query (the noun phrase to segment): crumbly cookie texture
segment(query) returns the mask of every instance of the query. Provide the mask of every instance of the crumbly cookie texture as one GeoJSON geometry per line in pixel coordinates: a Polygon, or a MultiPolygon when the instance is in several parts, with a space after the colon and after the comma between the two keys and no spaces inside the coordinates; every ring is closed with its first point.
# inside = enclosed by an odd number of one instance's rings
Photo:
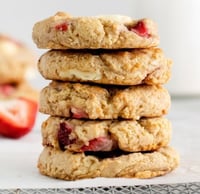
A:
{"type": "Polygon", "coordinates": [[[32,34],[33,40],[39,48],[52,49],[83,49],[87,48],[96,49],[101,48],[108,49],[131,48],[147,48],[159,45],[159,40],[156,23],[149,19],[145,19],[135,20],[127,16],[115,15],[108,16],[78,17],[73,17],[66,13],[62,12],[55,13],[55,15],[38,22],[33,26],[33,30],[32,34]]]}
{"type": "Polygon", "coordinates": [[[120,149],[127,152],[148,151],[155,150],[161,147],[167,146],[170,140],[171,136],[171,123],[167,119],[163,118],[154,118],[142,119],[137,121],[131,120],[124,120],[120,121],[116,120],[109,120],[97,121],[74,119],[69,119],[51,116],[47,120],[42,123],[42,129],[43,145],[52,147],[56,149],[67,150],[74,152],[93,151],[111,151],[115,149],[120,149]]]}
{"type": "Polygon", "coordinates": [[[50,147],[45,147],[42,152],[39,158],[38,163],[38,167],[40,172],[45,175],[56,178],[68,180],[73,180],[86,178],[105,177],[115,177],[138,178],[150,178],[163,175],[173,170],[178,166],[179,162],[179,156],[173,148],[169,147],[163,147],[156,151],[147,153],[141,153],[141,152],[118,156],[119,157],[106,158],[102,159],[94,156],[88,155],[83,154],[85,153],[74,153],[67,151],[62,151],[54,149],[50,147]]]}
{"type": "Polygon", "coordinates": [[[48,114],[54,116],[69,117],[79,119],[79,118],[98,119],[115,119],[119,118],[130,119],[138,119],[142,117],[155,117],[165,115],[168,111],[170,107],[170,96],[167,90],[160,86],[153,85],[153,86],[144,85],[136,86],[117,87],[111,86],[101,86],[76,83],[59,82],[53,81],[49,85],[42,89],[40,96],[40,112],[48,114]]]}
{"type": "Polygon", "coordinates": [[[166,83],[169,79],[171,74],[171,60],[167,59],[164,55],[161,49],[157,48],[151,48],[147,49],[141,49],[121,51],[101,50],[67,50],[63,51],[59,50],[51,50],[42,55],[38,63],[38,68],[41,74],[44,78],[52,80],[70,81],[77,82],[89,82],[105,84],[128,85],[136,85],[144,83],[152,85],[157,84],[162,84],[166,83]]]}
{"type": "Polygon", "coordinates": [[[0,84],[13,83],[17,83],[22,82],[25,78],[26,73],[28,69],[32,67],[33,68],[36,64],[36,60],[34,55],[26,46],[21,43],[18,42],[7,36],[0,34],[0,84]]]}
{"type": "Polygon", "coordinates": [[[17,84],[0,84],[0,100],[4,100],[10,98],[22,97],[26,98],[36,101],[40,100],[39,99],[39,91],[31,86],[28,82],[24,81],[17,84]]]}

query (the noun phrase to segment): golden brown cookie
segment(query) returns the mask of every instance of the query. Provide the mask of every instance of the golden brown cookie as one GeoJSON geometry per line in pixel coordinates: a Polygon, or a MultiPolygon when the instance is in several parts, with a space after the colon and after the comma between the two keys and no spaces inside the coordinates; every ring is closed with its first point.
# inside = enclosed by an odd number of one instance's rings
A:
{"type": "Polygon", "coordinates": [[[131,18],[127,16],[115,15],[108,16],[78,17],[73,17],[66,13],[62,12],[55,13],[55,15],[38,22],[33,26],[33,31],[32,36],[35,43],[39,48],[54,49],[83,49],[87,48],[96,49],[101,48],[108,49],[131,48],[147,48],[159,45],[159,40],[156,23],[149,19],[144,19],[136,20],[131,18]]]}
{"type": "Polygon", "coordinates": [[[74,83],[60,82],[53,81],[46,87],[42,89],[40,96],[40,112],[55,116],[68,117],[76,118],[101,119],[115,119],[119,118],[130,119],[138,119],[142,117],[156,117],[164,115],[167,113],[170,107],[170,96],[167,90],[160,86],[150,86],[146,85],[123,87],[89,85],[87,84],[74,83]]]}
{"type": "Polygon", "coordinates": [[[78,82],[90,82],[104,84],[127,85],[136,85],[145,83],[150,85],[157,84],[162,84],[166,83],[169,79],[171,72],[171,61],[165,57],[161,49],[157,48],[151,48],[147,49],[134,49],[124,51],[102,50],[67,50],[63,51],[59,50],[51,50],[42,55],[38,63],[38,69],[45,79],[67,81],[78,82]]]}
{"type": "Polygon", "coordinates": [[[129,152],[146,151],[156,150],[157,149],[164,146],[167,146],[170,140],[171,136],[171,124],[167,119],[163,118],[158,118],[142,119],[137,121],[129,120],[91,120],[69,119],[58,117],[54,117],[52,116],[42,123],[42,130],[43,145],[52,147],[57,149],[66,150],[74,152],[93,151],[111,151],[117,149],[129,152]]]}
{"type": "Polygon", "coordinates": [[[143,153],[141,152],[135,153],[123,154],[115,153],[114,156],[107,156],[105,157],[102,152],[99,156],[91,155],[87,155],[84,153],[74,153],[67,151],[62,151],[49,147],[45,147],[40,155],[38,162],[38,166],[40,173],[51,177],[68,180],[73,180],[86,178],[105,177],[115,177],[138,178],[150,178],[163,175],[173,170],[178,166],[179,162],[179,156],[173,148],[169,147],[163,147],[156,151],[143,153]]]}
{"type": "Polygon", "coordinates": [[[36,63],[35,57],[33,53],[24,45],[20,42],[17,42],[17,41],[7,36],[0,34],[0,84],[13,83],[18,83],[23,81],[29,68],[33,68],[36,63]]]}

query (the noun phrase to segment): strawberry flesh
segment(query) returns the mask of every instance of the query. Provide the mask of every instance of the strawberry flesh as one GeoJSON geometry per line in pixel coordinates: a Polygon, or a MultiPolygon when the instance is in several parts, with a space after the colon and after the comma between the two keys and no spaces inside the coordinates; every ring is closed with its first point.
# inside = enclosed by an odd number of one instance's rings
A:
{"type": "Polygon", "coordinates": [[[72,116],[70,117],[78,119],[83,118],[88,118],[88,114],[84,111],[82,109],[74,108],[76,107],[71,107],[70,111],[71,111],[72,116]]]}
{"type": "Polygon", "coordinates": [[[67,31],[68,29],[68,24],[66,23],[63,23],[56,25],[55,28],[57,31],[67,31]]]}
{"type": "Polygon", "coordinates": [[[143,21],[139,21],[135,26],[129,28],[130,31],[134,32],[140,36],[148,38],[150,37],[150,34],[149,34],[147,29],[143,21]]]}
{"type": "Polygon", "coordinates": [[[12,99],[1,101],[0,108],[0,135],[10,138],[19,138],[25,135],[30,132],[34,125],[38,108],[38,105],[36,101],[29,100],[24,98],[15,98],[17,99],[12,99]]]}
{"type": "Polygon", "coordinates": [[[111,141],[113,140],[107,137],[97,137],[99,138],[95,138],[89,141],[89,145],[85,145],[81,147],[81,151],[108,151],[112,150],[113,144],[115,142],[111,141]]]}
{"type": "Polygon", "coordinates": [[[61,150],[65,150],[65,147],[75,142],[75,139],[70,139],[69,136],[71,133],[73,129],[72,128],[69,124],[62,122],[64,123],[60,123],[60,128],[58,132],[58,139],[59,145],[61,149],[61,150]]]}
{"type": "MultiPolygon", "coordinates": [[[[83,145],[78,152],[91,151],[108,151],[112,150],[112,149],[115,145],[115,143],[111,138],[107,137],[97,137],[99,138],[95,138],[91,140],[90,140],[88,145],[83,145]]],[[[70,134],[72,133],[73,129],[73,127],[67,123],[65,122],[61,123],[60,124],[60,128],[57,135],[59,144],[61,150],[66,150],[68,145],[75,144],[77,143],[77,139],[73,138],[70,138],[70,134]]]]}

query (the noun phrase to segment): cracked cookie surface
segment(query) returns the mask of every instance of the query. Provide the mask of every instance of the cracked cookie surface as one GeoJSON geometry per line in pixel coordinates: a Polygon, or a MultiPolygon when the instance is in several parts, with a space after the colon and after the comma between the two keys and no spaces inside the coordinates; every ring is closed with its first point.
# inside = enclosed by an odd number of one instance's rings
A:
{"type": "Polygon", "coordinates": [[[104,84],[129,85],[136,85],[145,83],[151,85],[158,84],[162,84],[166,83],[169,79],[171,74],[171,60],[167,59],[164,55],[161,49],[157,48],[148,48],[150,49],[128,50],[124,51],[100,50],[67,50],[63,51],[59,50],[51,50],[47,52],[41,56],[38,62],[38,68],[41,74],[44,78],[52,80],[56,80],[78,82],[88,82],[104,84]]]}
{"type": "Polygon", "coordinates": [[[161,147],[167,146],[171,138],[171,123],[167,119],[163,118],[155,118],[141,119],[137,121],[129,120],[103,120],[98,120],[90,121],[92,120],[69,119],[58,117],[54,117],[52,116],[42,123],[42,127],[41,131],[42,133],[43,145],[52,147],[56,149],[66,150],[74,152],[93,151],[111,151],[117,149],[129,152],[146,151],[156,150],[161,147]]]}
{"type": "Polygon", "coordinates": [[[147,86],[149,85],[115,87],[115,86],[92,85],[76,83],[60,82],[53,81],[49,85],[42,89],[40,96],[40,106],[39,108],[40,112],[48,114],[54,116],[69,117],[78,119],[82,118],[93,119],[115,119],[119,118],[128,119],[138,119],[142,117],[156,117],[161,116],[167,114],[170,107],[170,96],[167,90],[161,86],[147,86]]]}
{"type": "Polygon", "coordinates": [[[131,18],[127,16],[118,15],[102,16],[97,16],[73,17],[66,13],[62,12],[55,13],[55,15],[38,22],[33,26],[33,30],[32,34],[33,40],[39,48],[52,49],[82,49],[86,48],[95,49],[101,48],[108,49],[131,48],[147,48],[159,45],[159,39],[156,24],[152,20],[148,19],[144,19],[136,20],[131,18]]]}

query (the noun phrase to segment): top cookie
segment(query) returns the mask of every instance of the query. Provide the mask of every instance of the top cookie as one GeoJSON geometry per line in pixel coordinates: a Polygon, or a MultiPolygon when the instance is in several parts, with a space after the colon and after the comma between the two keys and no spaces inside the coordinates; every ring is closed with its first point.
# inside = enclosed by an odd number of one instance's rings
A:
{"type": "Polygon", "coordinates": [[[136,20],[131,18],[127,16],[117,15],[104,16],[80,17],[72,17],[68,14],[63,12],[58,12],[53,16],[38,22],[34,25],[32,34],[33,40],[36,44],[38,48],[51,49],[86,49],[84,48],[96,49],[100,48],[105,49],[135,48],[147,48],[159,45],[159,40],[156,23],[149,19],[144,19],[136,20]]]}

